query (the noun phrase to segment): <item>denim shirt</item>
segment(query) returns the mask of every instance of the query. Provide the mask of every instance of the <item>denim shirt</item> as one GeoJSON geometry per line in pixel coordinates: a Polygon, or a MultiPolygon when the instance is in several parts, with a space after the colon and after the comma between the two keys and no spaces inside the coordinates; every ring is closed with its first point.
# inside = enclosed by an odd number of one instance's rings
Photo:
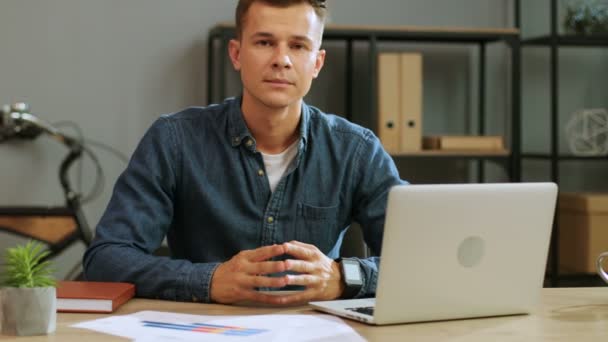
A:
{"type": "MultiPolygon", "coordinates": [[[[86,280],[95,281],[122,281],[136,284],[137,296],[170,300],[210,302],[210,283],[215,269],[240,251],[295,240],[315,245],[330,258],[338,258],[343,236],[353,220],[361,225],[365,240],[375,256],[380,254],[387,195],[390,187],[403,183],[393,162],[372,132],[336,116],[325,114],[316,108],[303,104],[299,128],[300,136],[297,155],[280,181],[275,191],[271,192],[261,153],[256,150],[256,141],[246,126],[240,107],[241,98],[231,98],[218,105],[189,109],[159,118],[141,140],[126,169],[117,180],[111,200],[96,229],[96,236],[85,253],[83,262],[86,280]],[[153,256],[166,236],[172,257],[153,256]]],[[[379,256],[359,260],[363,270],[364,284],[357,297],[373,296],[376,288],[379,256]]]]}

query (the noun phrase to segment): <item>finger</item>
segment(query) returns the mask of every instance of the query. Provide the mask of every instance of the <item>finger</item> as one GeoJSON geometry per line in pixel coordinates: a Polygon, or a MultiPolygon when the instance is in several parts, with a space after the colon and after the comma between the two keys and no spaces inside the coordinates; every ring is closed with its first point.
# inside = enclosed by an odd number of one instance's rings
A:
{"type": "Polygon", "coordinates": [[[249,274],[262,275],[274,273],[279,273],[283,272],[287,270],[287,266],[284,261],[262,261],[260,262],[254,262],[250,263],[245,267],[244,271],[249,274]]]}
{"type": "Polygon", "coordinates": [[[288,284],[288,280],[286,276],[280,277],[275,277],[259,276],[247,275],[243,280],[242,285],[248,288],[263,287],[280,288],[284,287],[288,284]]]}
{"type": "Polygon", "coordinates": [[[285,254],[285,247],[282,245],[272,245],[270,246],[266,246],[258,248],[253,250],[249,250],[244,252],[244,256],[250,261],[254,262],[267,260],[273,257],[278,256],[285,254]]]}
{"type": "Polygon", "coordinates": [[[308,246],[304,246],[294,243],[288,242],[283,244],[285,248],[285,253],[291,255],[296,258],[302,260],[312,260],[316,259],[317,253],[321,252],[316,249],[312,249],[308,246]]]}
{"type": "Polygon", "coordinates": [[[316,270],[316,265],[310,262],[301,260],[300,260],[289,259],[284,261],[285,266],[286,270],[301,273],[314,273],[316,270]]]}
{"type": "Polygon", "coordinates": [[[303,247],[311,249],[319,249],[314,245],[305,243],[295,240],[293,240],[288,243],[290,243],[303,247]]]}
{"type": "Polygon", "coordinates": [[[300,275],[290,275],[286,276],[287,285],[299,285],[309,287],[313,287],[319,284],[320,280],[318,277],[311,275],[307,274],[304,274],[300,275]]]}
{"type": "Polygon", "coordinates": [[[273,295],[254,290],[245,290],[240,293],[242,298],[249,301],[268,304],[279,305],[283,304],[283,300],[282,298],[287,296],[279,295],[273,295]]]}
{"type": "Polygon", "coordinates": [[[279,304],[285,305],[304,304],[309,302],[315,299],[318,295],[318,291],[315,289],[309,289],[293,294],[276,296],[279,301],[279,304]]]}

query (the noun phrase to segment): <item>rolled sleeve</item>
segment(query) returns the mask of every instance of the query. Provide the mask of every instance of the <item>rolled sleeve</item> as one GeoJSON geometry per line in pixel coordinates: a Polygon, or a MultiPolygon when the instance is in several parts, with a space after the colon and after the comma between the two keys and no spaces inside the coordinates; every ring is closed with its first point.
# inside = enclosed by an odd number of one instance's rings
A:
{"type": "Polygon", "coordinates": [[[194,264],[194,268],[189,274],[187,283],[188,291],[185,295],[195,302],[211,303],[211,282],[214,272],[221,263],[205,263],[203,264],[194,264]]]}

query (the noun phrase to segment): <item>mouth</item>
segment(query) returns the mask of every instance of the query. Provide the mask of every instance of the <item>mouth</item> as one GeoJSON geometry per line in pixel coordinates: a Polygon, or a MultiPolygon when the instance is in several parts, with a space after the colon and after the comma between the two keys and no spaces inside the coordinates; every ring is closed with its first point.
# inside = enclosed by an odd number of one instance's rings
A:
{"type": "Polygon", "coordinates": [[[283,86],[289,85],[293,85],[293,83],[288,80],[284,79],[265,79],[264,81],[265,83],[269,83],[273,85],[285,85],[283,86]]]}

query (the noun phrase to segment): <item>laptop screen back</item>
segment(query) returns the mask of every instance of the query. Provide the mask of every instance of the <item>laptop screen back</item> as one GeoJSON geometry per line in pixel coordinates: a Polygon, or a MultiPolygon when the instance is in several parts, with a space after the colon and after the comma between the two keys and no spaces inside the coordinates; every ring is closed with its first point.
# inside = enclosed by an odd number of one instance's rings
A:
{"type": "Polygon", "coordinates": [[[390,192],[387,210],[374,318],[377,324],[396,323],[410,321],[425,321],[511,314],[528,313],[537,303],[543,283],[558,186],[552,183],[506,183],[501,184],[411,185],[394,187],[390,192]]]}

